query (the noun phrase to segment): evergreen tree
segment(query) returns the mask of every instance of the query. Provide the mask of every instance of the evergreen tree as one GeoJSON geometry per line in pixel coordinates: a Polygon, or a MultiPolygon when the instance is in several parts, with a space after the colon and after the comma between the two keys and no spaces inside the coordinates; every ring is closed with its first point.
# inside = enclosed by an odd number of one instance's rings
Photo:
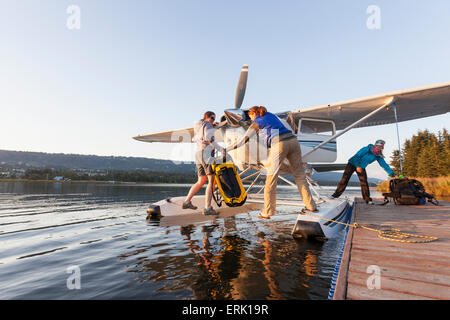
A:
{"type": "Polygon", "coordinates": [[[442,134],[441,142],[442,148],[440,159],[441,159],[440,170],[440,175],[445,176],[450,175],[450,135],[448,131],[444,128],[442,134]]]}
{"type": "MultiPolygon", "coordinates": [[[[404,144],[402,155],[403,155],[403,174],[407,176],[418,177],[434,177],[450,175],[450,137],[447,130],[443,129],[442,133],[440,132],[436,135],[429,132],[428,130],[420,131],[410,139],[407,139],[404,144]]],[[[392,156],[391,164],[395,167],[399,161],[398,156],[398,152],[396,149],[392,156]]]]}
{"type": "Polygon", "coordinates": [[[415,159],[416,155],[413,150],[411,141],[408,138],[405,142],[403,150],[403,174],[407,176],[416,176],[416,174],[415,159]]]}
{"type": "Polygon", "coordinates": [[[435,159],[434,149],[433,146],[425,146],[421,151],[418,157],[417,166],[417,177],[436,177],[438,176],[437,167],[435,159]]]}
{"type": "Polygon", "coordinates": [[[390,163],[393,168],[394,172],[398,173],[401,172],[400,167],[400,157],[399,150],[394,150],[392,155],[391,157],[391,161],[390,163]]]}

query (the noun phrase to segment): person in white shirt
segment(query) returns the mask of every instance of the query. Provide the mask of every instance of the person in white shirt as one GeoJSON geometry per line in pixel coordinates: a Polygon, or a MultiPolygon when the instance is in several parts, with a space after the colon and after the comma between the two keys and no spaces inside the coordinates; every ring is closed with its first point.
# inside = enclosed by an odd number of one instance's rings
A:
{"type": "Polygon", "coordinates": [[[182,205],[182,209],[197,209],[197,207],[192,204],[191,200],[195,195],[203,186],[208,179],[208,183],[205,194],[205,207],[202,212],[205,215],[216,215],[218,214],[211,206],[213,190],[214,174],[212,167],[213,155],[214,150],[220,150],[224,156],[226,150],[214,141],[214,127],[216,114],[211,111],[206,111],[202,119],[195,123],[194,128],[195,139],[197,143],[197,148],[195,156],[195,160],[197,169],[198,180],[191,188],[185,200],[182,205]]]}

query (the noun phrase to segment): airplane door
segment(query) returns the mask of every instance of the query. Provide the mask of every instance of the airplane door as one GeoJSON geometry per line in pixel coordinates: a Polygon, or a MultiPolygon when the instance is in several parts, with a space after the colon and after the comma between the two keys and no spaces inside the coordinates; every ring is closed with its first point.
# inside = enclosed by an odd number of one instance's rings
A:
{"type": "MultiPolygon", "coordinates": [[[[327,140],[336,133],[334,121],[326,120],[303,118],[299,120],[297,136],[301,147],[302,154],[305,154],[321,143],[327,140]]],[[[336,140],[332,140],[312,153],[303,158],[303,162],[335,162],[337,158],[337,144],[336,140]]]]}

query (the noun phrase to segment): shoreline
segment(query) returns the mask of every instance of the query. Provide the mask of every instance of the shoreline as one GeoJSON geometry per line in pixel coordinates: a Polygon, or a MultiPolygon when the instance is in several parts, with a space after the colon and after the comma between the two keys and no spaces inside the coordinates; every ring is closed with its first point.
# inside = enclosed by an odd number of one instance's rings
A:
{"type": "MultiPolygon", "coordinates": [[[[74,180],[66,181],[44,180],[20,179],[13,179],[1,178],[0,183],[4,182],[8,182],[41,183],[78,183],[101,184],[110,184],[108,185],[118,184],[127,185],[125,184],[134,185],[138,184],[155,185],[190,185],[193,183],[177,182],[136,182],[114,181],[88,180],[74,180]]],[[[447,193],[441,194],[436,194],[431,190],[424,183],[427,192],[434,194],[438,201],[450,201],[450,188],[447,189],[447,193]]],[[[385,192],[389,192],[388,189],[382,189],[388,187],[389,180],[381,182],[378,186],[369,187],[369,190],[377,192],[381,194],[385,192]]],[[[322,187],[336,187],[336,185],[322,185],[322,187]]],[[[359,186],[354,185],[354,186],[349,185],[348,187],[359,189],[359,186]]],[[[288,185],[278,185],[278,187],[293,187],[288,185]]],[[[258,184],[258,186],[263,186],[261,185],[258,184]]]]}
{"type": "MultiPolygon", "coordinates": [[[[94,183],[117,184],[174,184],[172,185],[184,184],[191,185],[196,182],[150,182],[116,181],[92,180],[70,180],[66,181],[50,180],[44,180],[38,179],[40,180],[28,179],[16,179],[0,178],[0,182],[38,182],[43,183],[41,182],[50,183],[94,183]]],[[[338,183],[337,181],[335,184],[324,184],[320,187],[336,187],[338,183]]],[[[290,185],[284,184],[279,183],[277,187],[285,187],[290,185]]],[[[360,188],[360,185],[353,185],[349,184],[348,187],[360,188]]],[[[372,190],[377,190],[377,186],[370,186],[369,189],[372,190]]],[[[265,184],[255,184],[261,186],[265,184]]]]}
{"type": "MultiPolygon", "coordinates": [[[[71,180],[67,181],[49,180],[42,180],[22,179],[8,179],[2,178],[4,179],[0,179],[0,182],[32,182],[59,183],[98,183],[119,184],[121,183],[126,184],[135,184],[139,182],[132,182],[116,181],[112,181],[92,180],[71,180]]],[[[150,183],[159,183],[157,182],[147,182],[150,183]]]]}

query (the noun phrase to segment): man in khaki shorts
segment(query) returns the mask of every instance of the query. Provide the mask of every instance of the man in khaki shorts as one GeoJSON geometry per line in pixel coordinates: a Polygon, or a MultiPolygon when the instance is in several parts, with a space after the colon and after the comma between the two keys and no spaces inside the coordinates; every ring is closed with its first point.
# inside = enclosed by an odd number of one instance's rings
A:
{"type": "Polygon", "coordinates": [[[218,214],[211,206],[213,190],[214,174],[211,163],[213,159],[212,154],[215,150],[220,150],[225,156],[225,150],[214,141],[214,132],[215,116],[214,112],[206,111],[202,119],[195,123],[194,128],[195,139],[197,143],[197,150],[195,156],[198,180],[191,188],[185,200],[182,205],[182,209],[197,209],[197,207],[192,204],[191,200],[195,195],[203,186],[208,179],[208,183],[205,194],[205,208],[201,211],[205,215],[216,215],[218,214]]]}

